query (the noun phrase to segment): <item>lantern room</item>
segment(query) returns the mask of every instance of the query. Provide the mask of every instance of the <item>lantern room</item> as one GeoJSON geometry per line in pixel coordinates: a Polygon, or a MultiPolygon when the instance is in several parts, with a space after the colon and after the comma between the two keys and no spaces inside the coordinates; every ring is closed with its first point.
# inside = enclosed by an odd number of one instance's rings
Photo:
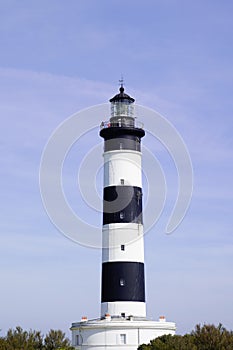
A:
{"type": "Polygon", "coordinates": [[[121,92],[109,100],[111,103],[111,115],[110,122],[112,127],[116,126],[117,127],[134,127],[135,122],[134,113],[134,99],[128,95],[124,93],[124,88],[122,84],[119,90],[121,92]]]}

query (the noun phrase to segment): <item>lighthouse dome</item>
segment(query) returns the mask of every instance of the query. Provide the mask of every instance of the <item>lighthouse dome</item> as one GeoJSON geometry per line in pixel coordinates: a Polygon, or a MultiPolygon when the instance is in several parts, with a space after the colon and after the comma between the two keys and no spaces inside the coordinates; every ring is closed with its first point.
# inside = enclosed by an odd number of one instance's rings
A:
{"type": "Polygon", "coordinates": [[[114,97],[109,100],[111,103],[118,102],[125,102],[132,103],[136,100],[135,99],[131,97],[124,92],[124,88],[122,84],[121,87],[119,89],[120,93],[116,94],[114,97]]]}

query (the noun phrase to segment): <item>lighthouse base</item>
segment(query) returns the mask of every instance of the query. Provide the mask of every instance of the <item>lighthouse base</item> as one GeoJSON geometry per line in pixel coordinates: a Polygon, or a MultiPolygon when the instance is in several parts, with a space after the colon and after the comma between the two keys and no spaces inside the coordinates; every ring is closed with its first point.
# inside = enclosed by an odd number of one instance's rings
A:
{"type": "Polygon", "coordinates": [[[72,345],[78,350],[104,350],[108,349],[115,350],[119,350],[119,347],[128,350],[137,350],[138,346],[144,343],[148,343],[153,339],[162,335],[169,334],[175,335],[176,326],[174,322],[167,322],[162,316],[159,321],[152,321],[145,318],[131,317],[126,318],[118,317],[112,317],[106,314],[106,317],[102,319],[86,320],[72,324],[71,328],[72,334],[72,345]]]}

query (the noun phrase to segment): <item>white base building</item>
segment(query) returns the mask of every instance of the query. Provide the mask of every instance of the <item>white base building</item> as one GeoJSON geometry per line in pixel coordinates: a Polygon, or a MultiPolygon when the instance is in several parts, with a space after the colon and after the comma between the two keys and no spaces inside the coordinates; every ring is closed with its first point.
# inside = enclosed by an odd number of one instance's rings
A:
{"type": "Polygon", "coordinates": [[[105,349],[117,350],[121,349],[128,350],[137,350],[139,346],[144,343],[148,343],[155,338],[165,334],[175,334],[176,327],[174,322],[166,322],[165,317],[160,317],[159,321],[153,321],[142,318],[134,317],[132,316],[127,318],[115,317],[111,317],[110,315],[106,315],[104,319],[87,320],[87,318],[82,318],[81,322],[73,323],[71,328],[72,332],[72,343],[76,350],[107,350],[105,349]]]}

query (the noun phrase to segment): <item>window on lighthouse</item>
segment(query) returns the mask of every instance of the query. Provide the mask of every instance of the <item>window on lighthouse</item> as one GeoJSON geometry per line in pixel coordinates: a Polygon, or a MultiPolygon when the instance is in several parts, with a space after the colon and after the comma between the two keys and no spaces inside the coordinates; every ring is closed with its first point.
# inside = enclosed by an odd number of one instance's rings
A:
{"type": "Polygon", "coordinates": [[[120,344],[126,344],[126,334],[120,334],[120,344]]]}
{"type": "Polygon", "coordinates": [[[79,335],[76,335],[76,345],[80,345],[80,339],[79,335]]]}
{"type": "Polygon", "coordinates": [[[120,280],[120,286],[125,286],[125,280],[126,279],[122,278],[120,280]]]}

